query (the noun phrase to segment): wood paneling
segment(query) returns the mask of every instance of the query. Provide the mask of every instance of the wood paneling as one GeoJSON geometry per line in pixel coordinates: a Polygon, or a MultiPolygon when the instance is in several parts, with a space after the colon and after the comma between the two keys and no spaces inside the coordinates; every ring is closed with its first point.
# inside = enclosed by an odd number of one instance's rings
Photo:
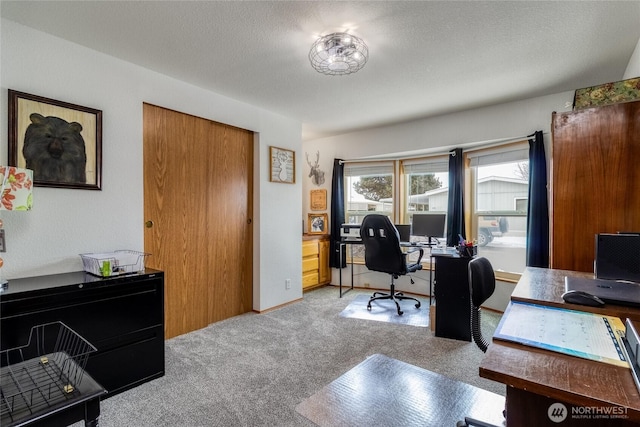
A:
{"type": "Polygon", "coordinates": [[[253,136],[251,132],[144,103],[144,220],[153,222],[153,226],[145,229],[145,251],[150,252],[149,266],[165,271],[165,337],[169,338],[204,327],[213,322],[231,317],[252,310],[252,194],[253,136]]]}
{"type": "Polygon", "coordinates": [[[593,271],[594,251],[594,236],[598,233],[625,231],[640,231],[640,169],[637,164],[640,157],[640,101],[570,112],[553,114],[552,194],[552,268],[581,271],[593,271]]]}

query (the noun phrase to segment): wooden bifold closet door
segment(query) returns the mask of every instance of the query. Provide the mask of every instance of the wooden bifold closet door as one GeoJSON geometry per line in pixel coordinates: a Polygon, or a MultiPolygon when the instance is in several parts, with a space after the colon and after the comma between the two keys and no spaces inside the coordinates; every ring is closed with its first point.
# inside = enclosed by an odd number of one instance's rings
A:
{"type": "Polygon", "coordinates": [[[151,253],[147,266],[165,271],[165,339],[204,327],[211,323],[250,311],[252,307],[252,183],[253,157],[253,133],[249,131],[144,103],[143,111],[145,251],[151,253]]]}

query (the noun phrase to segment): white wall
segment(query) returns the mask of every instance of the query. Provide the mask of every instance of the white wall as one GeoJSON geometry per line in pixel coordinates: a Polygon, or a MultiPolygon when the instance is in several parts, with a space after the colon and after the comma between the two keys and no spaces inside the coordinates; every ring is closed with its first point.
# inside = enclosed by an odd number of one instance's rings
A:
{"type": "MultiPolygon", "coordinates": [[[[101,110],[103,114],[103,136],[102,191],[35,187],[34,192],[34,209],[28,213],[6,212],[2,214],[6,229],[8,250],[4,255],[3,277],[14,278],[82,270],[79,253],[124,249],[143,250],[143,237],[142,104],[146,102],[257,132],[255,152],[254,189],[254,310],[264,310],[302,297],[301,262],[290,262],[301,259],[299,210],[290,207],[302,205],[300,171],[294,185],[270,183],[268,179],[268,146],[273,145],[295,149],[299,160],[301,145],[301,123],[213,93],[3,19],[1,23],[1,54],[0,84],[2,88],[1,109],[3,123],[7,123],[7,88],[101,110]],[[285,279],[292,279],[291,290],[285,290],[285,279]]],[[[0,163],[6,165],[8,143],[5,131],[0,141],[0,163]]]]}
{"type": "Polygon", "coordinates": [[[633,78],[640,77],[640,39],[639,39],[635,49],[631,57],[628,65],[623,76],[623,80],[633,78]]]}

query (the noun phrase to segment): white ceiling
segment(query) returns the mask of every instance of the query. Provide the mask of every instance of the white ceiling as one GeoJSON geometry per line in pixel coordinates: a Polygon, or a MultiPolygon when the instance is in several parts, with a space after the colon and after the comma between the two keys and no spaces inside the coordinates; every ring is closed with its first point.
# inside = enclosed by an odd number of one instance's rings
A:
{"type": "Polygon", "coordinates": [[[640,36],[640,1],[613,2],[559,1],[337,1],[13,1],[2,1],[0,12],[2,17],[77,43],[206,89],[302,121],[305,140],[472,108],[566,91],[621,79],[640,36]],[[370,58],[363,70],[348,76],[324,76],[311,69],[307,54],[316,37],[337,31],[348,31],[364,39],[369,48],[370,58]]]}

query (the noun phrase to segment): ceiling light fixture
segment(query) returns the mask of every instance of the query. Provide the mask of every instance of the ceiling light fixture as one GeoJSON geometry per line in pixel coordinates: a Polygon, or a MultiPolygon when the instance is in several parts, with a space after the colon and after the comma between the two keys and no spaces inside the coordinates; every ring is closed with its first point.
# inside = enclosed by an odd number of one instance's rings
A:
{"type": "Polygon", "coordinates": [[[309,54],[309,59],[314,69],[319,72],[328,75],[345,75],[353,73],[359,70],[366,64],[369,55],[367,46],[362,39],[347,33],[334,33],[321,37],[313,44],[309,54]]]}

